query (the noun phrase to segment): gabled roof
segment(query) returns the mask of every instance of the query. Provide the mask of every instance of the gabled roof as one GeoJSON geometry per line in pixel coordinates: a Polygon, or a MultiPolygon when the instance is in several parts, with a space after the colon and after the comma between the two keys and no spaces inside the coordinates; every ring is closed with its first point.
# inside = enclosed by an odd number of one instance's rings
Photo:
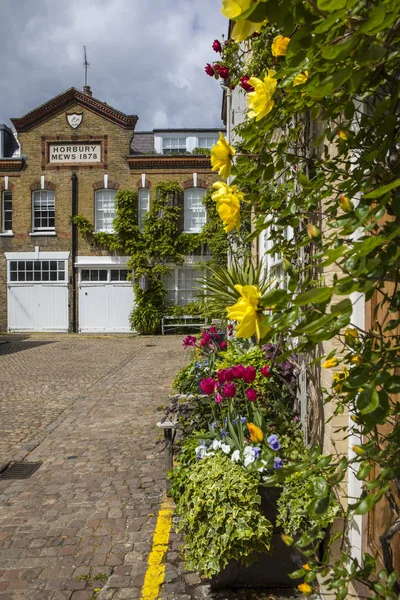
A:
{"type": "Polygon", "coordinates": [[[87,109],[124,129],[134,130],[136,124],[138,119],[137,115],[126,115],[116,109],[84,92],[72,87],[59,95],[51,99],[28,113],[22,117],[10,119],[18,133],[29,131],[30,129],[51,117],[63,111],[71,104],[77,104],[87,109]]]}

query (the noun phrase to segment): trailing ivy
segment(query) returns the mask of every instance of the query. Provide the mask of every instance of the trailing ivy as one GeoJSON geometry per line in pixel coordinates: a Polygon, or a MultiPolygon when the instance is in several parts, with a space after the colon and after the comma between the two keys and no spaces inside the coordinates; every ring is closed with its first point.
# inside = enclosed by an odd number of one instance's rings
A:
{"type": "Polygon", "coordinates": [[[131,315],[131,326],[140,333],[154,333],[159,330],[161,317],[169,311],[165,301],[166,289],[161,279],[169,273],[171,264],[182,265],[187,255],[202,256],[208,259],[211,264],[225,265],[227,260],[228,243],[227,234],[219,227],[219,219],[209,191],[205,194],[204,201],[207,211],[207,221],[201,233],[182,233],[183,225],[183,190],[178,182],[172,180],[158,183],[155,187],[155,196],[148,213],[145,217],[142,230],[138,227],[138,206],[137,194],[130,190],[119,190],[116,196],[116,215],[114,219],[114,233],[95,232],[93,224],[83,216],[77,215],[72,219],[84,239],[92,246],[102,250],[129,256],[128,269],[132,270],[134,277],[134,291],[135,303],[131,315]]]}

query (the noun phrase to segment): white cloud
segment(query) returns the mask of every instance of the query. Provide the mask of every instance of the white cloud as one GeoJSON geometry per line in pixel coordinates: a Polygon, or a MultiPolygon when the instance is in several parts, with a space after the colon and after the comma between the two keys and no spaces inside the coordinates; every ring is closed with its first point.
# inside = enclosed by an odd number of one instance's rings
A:
{"type": "Polygon", "coordinates": [[[83,60],[83,45],[87,46],[90,67],[88,77],[94,96],[127,113],[139,115],[138,131],[155,127],[220,127],[221,92],[218,83],[204,73],[204,65],[217,57],[211,48],[212,41],[227,30],[228,23],[219,12],[220,0],[71,0],[67,3],[63,0],[0,0],[0,21],[3,25],[0,40],[2,101],[0,105],[0,122],[8,123],[9,118],[20,116],[72,86],[82,88],[84,79],[83,60]]]}

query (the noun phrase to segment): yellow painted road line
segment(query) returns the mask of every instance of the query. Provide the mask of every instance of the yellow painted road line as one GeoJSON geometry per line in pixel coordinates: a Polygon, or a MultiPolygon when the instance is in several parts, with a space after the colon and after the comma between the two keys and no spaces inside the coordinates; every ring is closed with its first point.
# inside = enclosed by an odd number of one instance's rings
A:
{"type": "Polygon", "coordinates": [[[160,588],[164,581],[165,569],[165,565],[164,560],[168,547],[169,538],[172,524],[173,510],[173,502],[171,498],[164,496],[160,508],[153,537],[152,548],[148,560],[148,565],[141,594],[141,600],[158,600],[160,588]]]}

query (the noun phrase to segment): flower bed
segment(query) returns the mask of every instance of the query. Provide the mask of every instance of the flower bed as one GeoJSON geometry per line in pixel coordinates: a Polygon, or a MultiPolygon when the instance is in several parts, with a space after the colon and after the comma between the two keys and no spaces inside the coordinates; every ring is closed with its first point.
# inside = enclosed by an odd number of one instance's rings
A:
{"type": "Polygon", "coordinates": [[[327,484],[322,467],[310,474],[306,466],[311,453],[315,462],[321,459],[318,449],[310,450],[305,447],[295,405],[297,365],[296,356],[273,344],[261,347],[232,338],[230,326],[226,342],[223,335],[214,329],[197,337],[186,336],[183,347],[194,350],[192,360],[175,379],[175,389],[181,393],[202,393],[200,397],[192,396],[177,419],[182,433],[176,465],[171,474],[172,483],[171,492],[176,503],[177,529],[186,537],[183,549],[187,567],[209,577],[213,586],[294,586],[309,570],[309,561],[318,561],[318,553],[309,547],[310,540],[322,540],[326,528],[339,510],[337,502],[326,490],[327,484]],[[330,506],[321,513],[314,508],[321,489],[330,506]],[[292,547],[294,537],[301,550],[292,547]]]}

